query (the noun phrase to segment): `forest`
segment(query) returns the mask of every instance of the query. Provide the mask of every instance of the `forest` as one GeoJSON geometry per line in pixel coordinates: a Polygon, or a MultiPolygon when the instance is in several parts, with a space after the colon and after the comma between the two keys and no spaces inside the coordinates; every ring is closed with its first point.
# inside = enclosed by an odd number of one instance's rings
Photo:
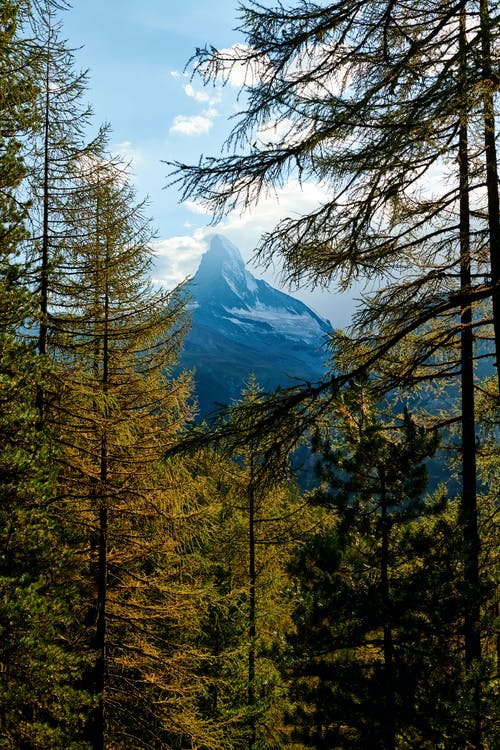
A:
{"type": "Polygon", "coordinates": [[[253,377],[241,385],[241,399],[199,423],[191,373],[174,369],[190,319],[184,287],[162,291],[151,282],[154,228],[125,164],[110,152],[108,126],[95,126],[86,99],[90,83],[64,38],[64,0],[0,0],[0,750],[500,750],[499,524],[500,232],[498,153],[500,70],[500,8],[495,0],[324,0],[242,1],[239,12],[244,44],[220,51],[212,47],[187,50],[191,74],[207,86],[243,66],[247,71],[237,116],[222,155],[167,165],[165,181],[183,198],[202,200],[216,219],[239,207],[244,210],[293,175],[325,185],[325,201],[313,212],[285,217],[255,250],[264,265],[279,257],[288,281],[346,291],[361,277],[377,281],[359,306],[350,328],[331,333],[329,367],[322,380],[264,393],[253,377]],[[296,478],[291,458],[299,448],[310,456],[312,478],[306,489],[296,478]],[[279,137],[265,137],[270,121],[279,137]]]}

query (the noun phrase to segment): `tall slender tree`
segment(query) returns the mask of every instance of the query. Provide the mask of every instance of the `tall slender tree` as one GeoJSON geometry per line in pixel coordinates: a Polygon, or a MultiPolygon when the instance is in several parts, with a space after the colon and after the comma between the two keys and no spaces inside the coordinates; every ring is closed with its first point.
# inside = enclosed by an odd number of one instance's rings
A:
{"type": "Polygon", "coordinates": [[[492,63],[492,47],[498,34],[498,17],[492,17],[488,0],[479,0],[481,57],[481,82],[483,105],[484,153],[487,193],[487,203],[489,258],[491,278],[493,315],[496,356],[497,380],[500,389],[500,321],[500,263],[500,204],[498,183],[499,179],[498,168],[496,127],[495,116],[495,95],[498,89],[498,84],[492,63]]]}
{"type": "MultiPolygon", "coordinates": [[[[461,306],[460,362],[461,366],[462,498],[462,513],[465,569],[464,574],[467,589],[464,620],[464,646],[466,666],[470,673],[473,663],[479,664],[481,660],[480,611],[480,579],[479,570],[480,544],[478,528],[477,495],[476,434],[474,375],[473,307],[467,302],[461,306]]],[[[469,179],[469,148],[467,103],[464,99],[459,115],[459,123],[460,267],[460,285],[465,301],[469,296],[472,288],[471,261],[471,241],[469,179]]],[[[463,92],[468,91],[467,42],[467,28],[466,3],[462,2],[460,10],[459,52],[460,56],[459,71],[463,92]]],[[[474,681],[474,747],[482,748],[481,706],[480,685],[477,676],[474,681]]]]}
{"type": "MultiPolygon", "coordinates": [[[[67,5],[44,0],[34,6],[31,22],[33,37],[32,42],[36,59],[35,73],[38,94],[35,100],[35,110],[37,118],[37,137],[31,140],[30,157],[30,180],[31,218],[34,232],[30,242],[29,255],[32,262],[33,281],[39,302],[37,351],[44,357],[49,349],[51,296],[54,292],[54,283],[64,264],[64,254],[68,241],[68,227],[72,224],[69,216],[72,192],[85,187],[75,177],[74,165],[91,154],[96,158],[101,155],[105,140],[105,128],[91,141],[87,141],[92,109],[82,101],[89,85],[86,71],[76,73],[73,52],[62,38],[62,25],[58,15],[61,9],[66,9],[67,5]]],[[[46,395],[40,386],[35,401],[43,424],[46,395]]]]}
{"type": "Polygon", "coordinates": [[[137,586],[156,571],[155,560],[168,540],[157,538],[162,532],[162,484],[156,463],[189,411],[186,402],[189,392],[188,377],[168,378],[184,331],[183,302],[178,294],[154,291],[147,277],[152,257],[150,224],[136,200],[122,168],[114,161],[89,164],[83,160],[80,177],[85,187],[74,194],[68,235],[72,240],[67,252],[67,271],[55,285],[50,317],[52,357],[58,362],[60,377],[58,398],[51,406],[47,416],[65,450],[60,492],[74,508],[87,551],[90,576],[81,582],[89,598],[88,624],[93,665],[88,682],[98,702],[86,729],[93,748],[111,747],[126,730],[132,731],[130,720],[125,720],[125,706],[132,710],[124,686],[128,679],[137,691],[145,677],[140,663],[126,653],[137,637],[134,624],[147,636],[148,627],[138,616],[139,600],[148,612],[148,596],[156,597],[154,585],[150,594],[141,585],[136,599],[137,586]],[[129,613],[130,629],[122,625],[129,613]]]}
{"type": "Polygon", "coordinates": [[[36,389],[48,376],[47,369],[33,352],[27,328],[34,315],[33,303],[23,250],[28,212],[23,184],[27,169],[23,159],[23,145],[36,126],[32,111],[37,93],[33,74],[36,58],[27,42],[23,25],[31,10],[28,3],[0,2],[0,9],[0,225],[0,549],[0,746],[14,748],[71,748],[82,750],[81,731],[84,715],[89,703],[88,695],[74,686],[84,667],[82,657],[71,649],[72,628],[78,603],[77,592],[67,582],[76,560],[66,542],[67,518],[61,514],[55,491],[54,456],[46,434],[37,429],[37,416],[34,406],[36,389]]]}
{"type": "MultiPolygon", "coordinates": [[[[282,635],[290,625],[289,604],[284,595],[288,582],[285,572],[286,561],[297,540],[319,515],[304,504],[290,479],[289,467],[285,465],[278,469],[274,462],[267,461],[267,451],[272,441],[264,439],[247,445],[235,454],[222,443],[204,472],[211,481],[209,494],[211,498],[211,543],[205,548],[206,574],[208,581],[208,605],[204,619],[202,646],[207,651],[206,666],[202,661],[203,677],[210,676],[209,688],[202,704],[203,712],[221,726],[223,740],[231,747],[260,748],[280,748],[286,740],[283,731],[284,693],[278,667],[282,646],[282,635]]],[[[253,377],[243,388],[241,402],[248,406],[247,418],[252,418],[252,404],[264,397],[253,377]]],[[[233,406],[237,430],[244,429],[245,415],[239,411],[238,403],[233,406]]]]}

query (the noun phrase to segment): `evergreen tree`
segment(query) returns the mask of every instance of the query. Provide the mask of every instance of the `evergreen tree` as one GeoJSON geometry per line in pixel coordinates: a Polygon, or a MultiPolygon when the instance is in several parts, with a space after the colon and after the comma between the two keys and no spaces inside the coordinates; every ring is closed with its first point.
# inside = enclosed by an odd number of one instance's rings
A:
{"type": "Polygon", "coordinates": [[[378,418],[366,387],[355,386],[342,402],[330,436],[317,440],[316,448],[321,456],[319,467],[322,486],[312,494],[311,501],[326,505],[332,510],[331,522],[298,551],[291,569],[296,581],[294,593],[296,634],[291,639],[292,694],[296,702],[294,736],[310,748],[426,748],[467,746],[467,733],[456,699],[461,687],[457,643],[459,635],[459,594],[454,577],[458,550],[455,517],[445,510],[442,497],[433,502],[423,497],[426,480],[425,460],[433,454],[437,444],[405,414],[400,434],[378,418]]]}
{"type": "MultiPolygon", "coordinates": [[[[0,542],[2,551],[0,563],[0,663],[0,748],[81,749],[88,747],[79,739],[90,698],[77,684],[85,666],[85,655],[76,647],[74,631],[80,599],[78,590],[73,584],[73,574],[77,566],[74,551],[67,544],[68,518],[63,515],[55,494],[54,454],[37,425],[37,413],[32,406],[36,383],[43,382],[44,373],[39,366],[39,360],[25,344],[2,331],[0,335],[1,416],[0,471],[2,493],[0,542]]],[[[28,314],[30,310],[27,304],[23,309],[28,314]]]]}
{"type": "Polygon", "coordinates": [[[0,747],[7,748],[83,749],[84,745],[78,739],[89,700],[85,693],[75,688],[75,682],[84,667],[82,657],[71,649],[72,626],[78,601],[77,592],[66,582],[75,560],[65,541],[66,518],[62,517],[54,492],[54,458],[46,435],[38,429],[34,402],[37,384],[43,383],[48,374],[34,353],[26,334],[26,324],[34,315],[21,244],[26,236],[27,205],[22,202],[22,183],[27,170],[22,158],[22,140],[34,126],[32,113],[36,90],[32,80],[33,58],[22,34],[22,21],[30,11],[26,3],[1,2],[0,7],[0,102],[0,211],[1,215],[0,254],[0,514],[0,747]]]}

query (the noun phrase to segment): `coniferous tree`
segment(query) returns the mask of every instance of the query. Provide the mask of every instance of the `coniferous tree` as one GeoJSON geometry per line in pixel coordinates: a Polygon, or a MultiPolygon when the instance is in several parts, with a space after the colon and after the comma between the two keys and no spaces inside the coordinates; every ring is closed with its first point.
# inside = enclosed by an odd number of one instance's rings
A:
{"type": "Polygon", "coordinates": [[[480,25],[479,29],[480,43],[481,79],[483,114],[484,152],[487,194],[488,240],[489,260],[491,277],[490,281],[492,289],[492,302],[498,388],[500,392],[500,229],[500,216],[499,179],[497,151],[497,140],[495,114],[495,96],[499,90],[493,69],[492,52],[498,33],[499,24],[498,17],[491,14],[489,0],[479,0],[479,7],[480,25]]]}
{"type": "Polygon", "coordinates": [[[156,673],[150,664],[155,658],[159,666],[167,655],[157,651],[162,640],[156,631],[158,617],[168,618],[158,592],[161,564],[171,546],[167,530],[168,493],[157,464],[168,443],[189,413],[186,402],[189,392],[188,377],[168,378],[183,334],[183,302],[178,294],[158,292],[151,288],[147,273],[151,262],[151,228],[120,166],[112,161],[89,165],[84,160],[80,177],[85,183],[84,190],[75,193],[68,236],[72,239],[67,252],[68,272],[58,280],[51,309],[52,355],[57,362],[60,380],[57,400],[51,404],[47,417],[64,449],[59,492],[74,510],[76,526],[80,529],[82,550],[87,556],[88,572],[81,571],[81,584],[87,600],[88,647],[95,663],[88,674],[88,684],[98,703],[88,723],[87,734],[93,748],[120,747],[126,736],[140,748],[146,719],[138,711],[144,707],[141,690],[150,702],[152,733],[167,717],[155,715],[162,702],[160,697],[168,664],[156,673]],[[148,684],[149,669],[158,681],[158,695],[154,693],[154,679],[148,684]],[[139,725],[133,729],[133,716],[139,725]]]}
{"type": "MultiPolygon", "coordinates": [[[[280,185],[291,172],[303,179],[319,179],[332,189],[316,212],[297,218],[284,220],[262,240],[259,252],[265,262],[275,253],[283,256],[287,278],[300,283],[325,284],[333,281],[344,288],[364,272],[383,278],[392,271],[414,280],[413,295],[420,291],[426,304],[408,323],[414,326],[461,305],[453,295],[453,273],[459,261],[450,244],[457,241],[458,171],[450,188],[422,194],[421,188],[437,161],[446,176],[450,162],[458,157],[459,114],[465,101],[473,127],[483,119],[481,91],[492,91],[484,70],[478,66],[485,32],[490,46],[497,32],[498,22],[487,18],[487,3],[444,2],[438,6],[428,3],[330,3],[324,6],[303,3],[294,8],[264,8],[252,2],[242,6],[242,27],[249,45],[219,52],[212,48],[197,51],[194,68],[207,82],[230,75],[233,66],[247,66],[249,74],[244,88],[249,102],[227,143],[236,153],[217,159],[207,159],[194,167],[177,163],[178,179],[188,193],[202,198],[219,217],[236,206],[254,203],[269,184],[280,185]],[[459,19],[462,5],[467,29],[465,49],[466,80],[461,71],[459,19]],[[284,136],[265,142],[265,129],[270,119],[281,125],[284,136]],[[248,153],[237,153],[238,146],[252,143],[248,153]],[[422,274],[413,274],[415,261],[422,274]],[[441,296],[432,298],[439,287],[441,296]],[[417,262],[424,252],[425,262],[417,262]]],[[[485,150],[475,136],[469,144],[469,156],[476,162],[470,188],[477,203],[485,172],[485,150]]],[[[478,222],[474,236],[488,237],[487,223],[478,222]]],[[[478,283],[474,293],[480,298],[493,293],[478,283]]],[[[475,218],[488,219],[488,211],[477,213],[475,218]]]]}
{"type": "Polygon", "coordinates": [[[467,742],[468,727],[464,727],[462,708],[455,703],[462,686],[459,653],[459,593],[454,579],[458,556],[456,520],[438,497],[434,505],[423,497],[426,479],[425,460],[435,451],[436,443],[405,414],[400,435],[378,419],[367,387],[355,386],[342,402],[330,435],[317,440],[316,448],[321,455],[319,470],[323,485],[310,496],[312,501],[327,505],[332,511],[331,521],[299,550],[291,569],[296,582],[294,592],[296,634],[291,637],[291,689],[296,707],[293,716],[294,736],[308,747],[371,748],[453,747],[467,742]]]}
{"type": "MultiPolygon", "coordinates": [[[[287,583],[284,571],[290,543],[296,543],[312,519],[301,503],[294,499],[290,478],[289,455],[272,456],[273,436],[268,435],[249,441],[237,455],[243,463],[244,470],[240,492],[247,523],[248,615],[248,681],[247,685],[248,717],[248,748],[281,746],[284,740],[282,725],[283,700],[279,698],[282,687],[269,667],[269,656],[273,653],[275,664],[279,661],[281,645],[276,635],[278,627],[284,635],[289,623],[289,614],[286,607],[280,606],[280,598],[287,583]],[[274,620],[274,637],[269,641],[270,627],[274,620]],[[272,612],[269,602],[273,600],[276,613],[272,612]],[[275,587],[281,581],[281,589],[275,587]]],[[[247,411],[239,411],[237,403],[232,416],[233,430],[245,432],[248,420],[252,420],[252,405],[263,401],[264,395],[252,377],[242,392],[242,403],[247,411]]]]}
{"type": "MultiPolygon", "coordinates": [[[[379,277],[380,290],[367,298],[357,314],[353,331],[355,339],[344,353],[348,366],[342,381],[376,366],[381,389],[410,388],[419,380],[447,383],[459,377],[462,393],[462,445],[462,512],[464,575],[464,661],[472,677],[481,659],[480,604],[478,600],[480,544],[478,535],[473,360],[473,332],[487,337],[490,311],[498,343],[498,197],[491,52],[499,31],[498,18],[490,15],[487,2],[452,2],[439,3],[337,3],[268,7],[250,1],[242,7],[242,28],[248,44],[220,53],[212,48],[197,51],[195,68],[207,82],[229,75],[235,65],[247,65],[247,106],[227,142],[234,152],[221,158],[202,160],[196,167],[175,164],[184,190],[206,201],[219,217],[236,206],[252,204],[269,185],[280,186],[290,174],[323,182],[327,196],[317,210],[297,218],[286,218],[260,242],[259,255],[267,263],[278,253],[284,260],[288,280],[348,287],[357,276],[379,277]],[[442,186],[425,189],[437,164],[442,174],[442,186]],[[264,141],[269,120],[285,135],[264,141]],[[486,317],[482,319],[477,302],[488,300],[486,317]]],[[[287,406],[299,409],[305,429],[309,415],[302,405],[316,401],[317,414],[324,408],[317,394],[328,392],[332,382],[274,401],[275,420],[282,420],[287,406]]],[[[482,744],[479,711],[472,745],[479,749],[482,744]]],[[[257,422],[259,430],[271,421],[265,411],[257,422]]],[[[498,364],[498,345],[487,352],[498,364]]]]}
{"type": "MultiPolygon", "coordinates": [[[[36,63],[34,73],[37,84],[37,96],[34,102],[37,121],[36,136],[30,140],[29,194],[31,202],[31,220],[33,231],[28,250],[31,261],[32,282],[39,302],[37,348],[39,355],[46,356],[49,350],[51,300],[54,294],[58,276],[67,272],[65,249],[69,240],[68,231],[72,222],[70,214],[75,192],[84,189],[84,183],[75,179],[75,165],[82,167],[84,157],[102,157],[106,129],[102,128],[94,141],[87,141],[87,131],[90,125],[91,108],[82,101],[88,87],[87,72],[74,72],[74,54],[62,38],[62,25],[57,12],[66,9],[67,5],[44,0],[35,6],[31,15],[32,41],[36,63]]],[[[38,386],[36,400],[42,424],[44,419],[45,401],[51,397],[38,386]]],[[[87,164],[92,165],[93,161],[87,158],[87,164]]]]}
{"type": "Polygon", "coordinates": [[[89,144],[85,139],[91,110],[82,105],[87,76],[73,74],[73,56],[63,41],[52,2],[37,4],[39,14],[32,22],[36,62],[38,134],[30,154],[31,219],[36,230],[28,250],[40,307],[31,318],[38,322],[37,350],[42,359],[53,362],[51,377],[37,384],[36,404],[39,414],[39,428],[50,432],[52,444],[57,446],[57,488],[60,514],[72,516],[72,523],[66,531],[68,543],[86,565],[70,570],[60,582],[67,595],[72,589],[80,623],[74,626],[73,653],[86,659],[88,666],[82,679],[74,670],[68,677],[93,695],[94,707],[86,712],[85,736],[91,747],[150,747],[159,742],[182,742],[207,732],[196,718],[187,689],[193,657],[174,645],[167,624],[195,620],[193,605],[178,577],[180,564],[170,571],[178,542],[171,528],[178,510],[172,476],[156,464],[166,445],[187,415],[188,378],[167,379],[184,330],[183,303],[177,293],[167,295],[155,292],[146,282],[151,260],[149,225],[136,202],[123,170],[104,153],[105,129],[89,144]]]}
{"type": "Polygon", "coordinates": [[[39,428],[34,402],[37,385],[43,383],[48,373],[33,350],[27,332],[27,324],[33,317],[33,307],[23,255],[28,207],[23,201],[23,180],[26,174],[22,144],[34,128],[33,109],[36,93],[32,72],[36,63],[24,36],[23,22],[30,11],[29,4],[2,2],[0,6],[0,89],[0,212],[2,218],[0,236],[0,474],[1,493],[0,514],[0,746],[7,748],[83,749],[86,745],[78,740],[89,701],[85,693],[74,686],[84,666],[82,658],[70,648],[75,609],[78,603],[77,592],[67,582],[76,561],[65,540],[67,519],[61,516],[55,493],[54,457],[47,437],[39,428]]]}
{"type": "MultiPolygon", "coordinates": [[[[205,552],[207,562],[208,600],[202,643],[207,652],[207,663],[210,682],[203,704],[203,713],[220,723],[225,742],[231,747],[280,748],[287,741],[283,730],[284,694],[278,667],[283,643],[283,634],[289,626],[289,606],[284,594],[287,584],[285,565],[291,550],[310,524],[317,520],[317,512],[305,507],[291,481],[289,467],[268,461],[267,452],[273,441],[261,440],[245,445],[236,455],[222,446],[220,455],[214,454],[209,468],[205,469],[212,487],[211,531],[213,543],[205,552]]],[[[252,404],[264,396],[252,377],[242,392],[242,403],[248,406],[250,419],[252,404]]],[[[244,429],[244,418],[235,404],[236,430],[244,429]]],[[[203,675],[207,676],[207,667],[203,667],[203,675]]]]}

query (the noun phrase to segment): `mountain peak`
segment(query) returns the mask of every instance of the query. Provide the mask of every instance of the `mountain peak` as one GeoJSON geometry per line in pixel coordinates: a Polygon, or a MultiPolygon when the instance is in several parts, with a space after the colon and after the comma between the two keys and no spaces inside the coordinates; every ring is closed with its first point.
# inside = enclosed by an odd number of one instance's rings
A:
{"type": "Polygon", "coordinates": [[[329,322],[319,317],[302,302],[258,279],[248,270],[238,249],[228,240],[220,235],[214,235],[189,286],[192,312],[192,329],[186,339],[182,362],[188,368],[195,367],[198,397],[202,414],[210,410],[216,402],[227,403],[240,397],[242,386],[252,372],[265,390],[272,390],[278,385],[286,385],[297,380],[315,380],[323,372],[326,356],[323,345],[331,330],[329,322]]]}
{"type": "Polygon", "coordinates": [[[199,301],[203,300],[206,304],[214,305],[224,303],[228,308],[252,303],[256,286],[256,279],[246,270],[244,261],[238,248],[221,235],[214,235],[211,240],[209,248],[202,257],[199,267],[192,280],[193,296],[199,301]]]}
{"type": "Polygon", "coordinates": [[[316,315],[311,309],[295,298],[270,286],[267,282],[257,279],[245,268],[245,264],[238,248],[221,235],[216,235],[212,238],[209,248],[203,256],[198,269],[191,283],[191,293],[199,311],[204,310],[205,317],[210,309],[210,314],[240,334],[245,327],[250,330],[249,326],[261,333],[264,329],[291,341],[302,341],[306,338],[315,342],[331,330],[330,323],[316,315]]]}
{"type": "Polygon", "coordinates": [[[216,234],[212,238],[208,249],[202,257],[196,276],[208,277],[224,275],[224,272],[237,277],[244,276],[245,272],[245,263],[238,248],[222,235],[216,234]]]}

